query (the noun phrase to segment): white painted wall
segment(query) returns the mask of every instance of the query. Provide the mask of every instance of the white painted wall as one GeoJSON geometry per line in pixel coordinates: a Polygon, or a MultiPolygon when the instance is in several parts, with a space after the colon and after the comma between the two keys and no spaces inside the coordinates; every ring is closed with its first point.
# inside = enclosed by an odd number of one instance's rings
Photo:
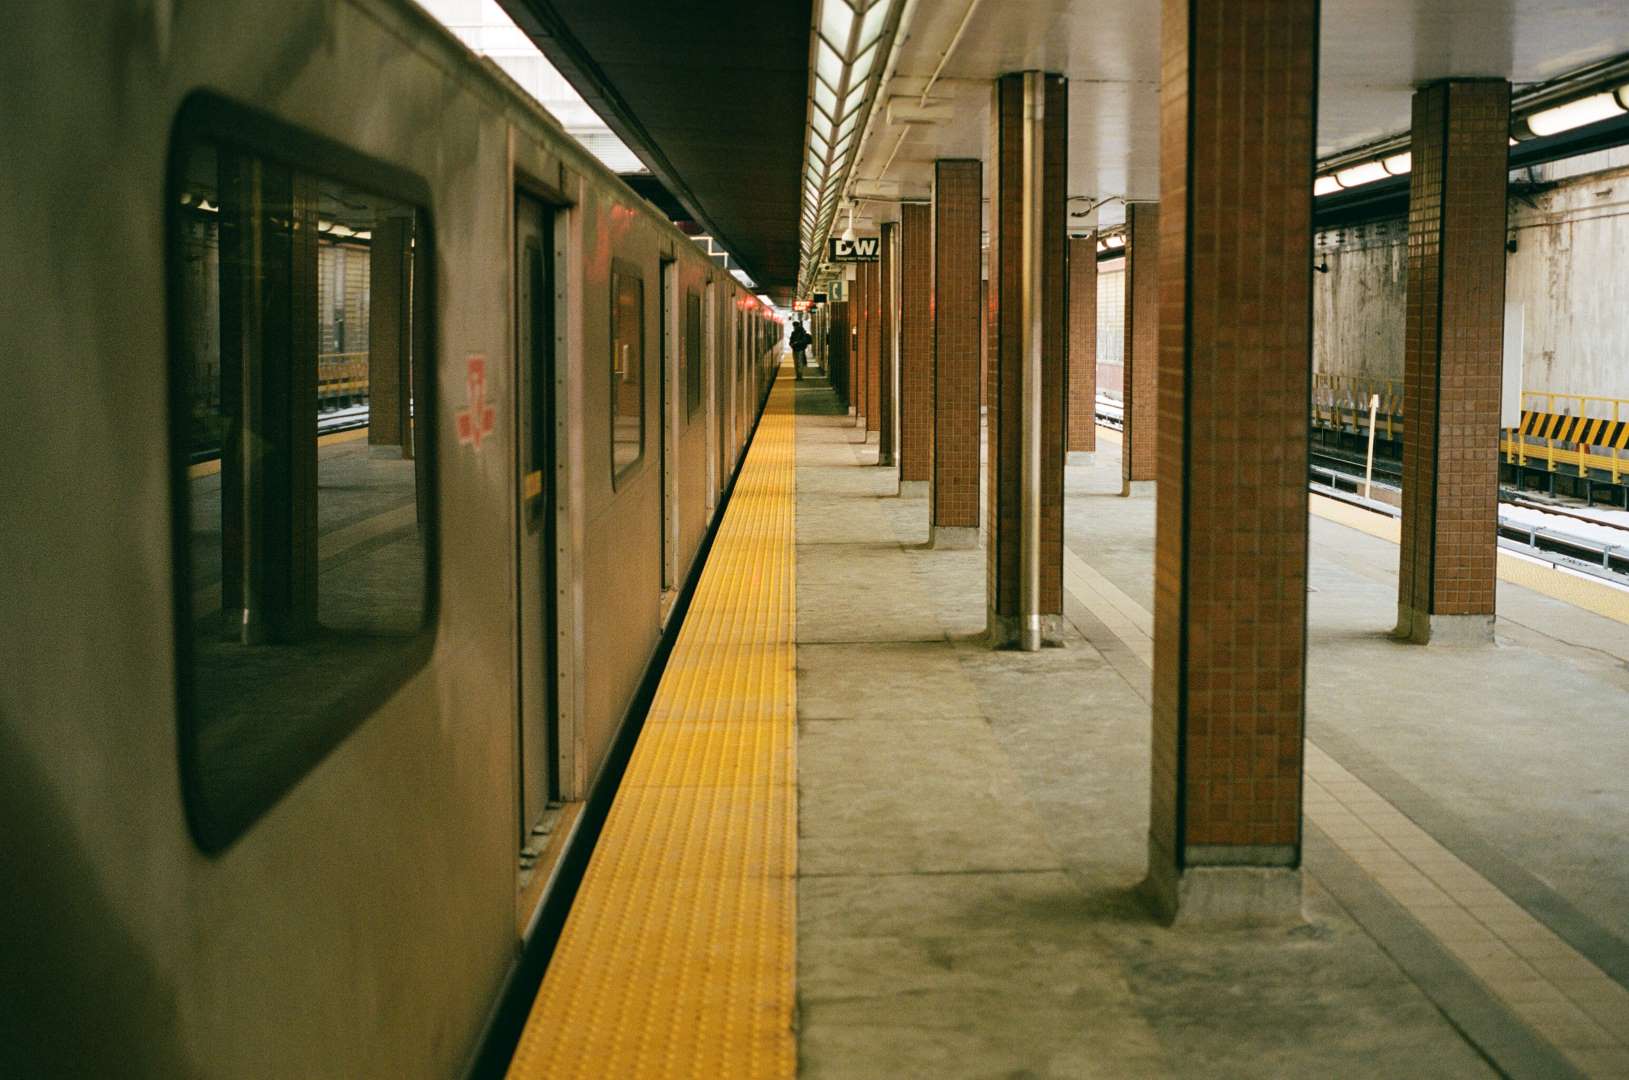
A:
{"type": "MultiPolygon", "coordinates": [[[[1558,186],[1535,197],[1533,206],[1513,197],[1508,221],[1518,249],[1507,257],[1507,299],[1524,305],[1525,337],[1523,352],[1525,389],[1629,399],[1629,149],[1619,149],[1521,172],[1519,179],[1560,180],[1558,186]]],[[[1398,219],[1319,234],[1316,256],[1330,271],[1314,274],[1314,371],[1401,384],[1406,296],[1406,224],[1398,219]]]]}

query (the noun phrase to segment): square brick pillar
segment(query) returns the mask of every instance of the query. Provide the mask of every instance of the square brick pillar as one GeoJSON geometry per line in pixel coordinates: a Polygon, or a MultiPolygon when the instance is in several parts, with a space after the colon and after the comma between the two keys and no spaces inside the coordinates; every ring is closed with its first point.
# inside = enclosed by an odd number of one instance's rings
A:
{"type": "Polygon", "coordinates": [[[878,465],[891,468],[895,465],[896,427],[896,391],[898,367],[898,322],[897,309],[899,290],[897,278],[898,262],[898,223],[886,221],[881,227],[878,272],[878,381],[879,388],[877,413],[879,422],[878,465]]]}
{"type": "Polygon", "coordinates": [[[849,343],[848,304],[845,300],[827,303],[828,317],[826,360],[827,372],[834,390],[845,407],[851,404],[851,392],[848,375],[849,359],[849,343]]]}
{"type": "Polygon", "coordinates": [[[868,366],[870,358],[867,350],[869,302],[867,292],[869,284],[864,264],[854,264],[855,276],[851,283],[851,319],[854,330],[853,346],[853,402],[857,425],[863,429],[869,408],[868,387],[868,366]]]}
{"type": "Polygon", "coordinates": [[[1301,808],[1308,538],[1306,413],[1311,373],[1312,202],[1319,0],[1164,0],[1162,30],[1159,410],[1149,891],[1165,916],[1196,925],[1285,922],[1300,919],[1301,808]]]}
{"type": "Polygon", "coordinates": [[[1122,473],[1124,495],[1147,492],[1157,477],[1158,379],[1159,374],[1161,301],[1160,282],[1160,209],[1157,203],[1143,202],[1127,204],[1127,237],[1125,246],[1123,420],[1122,473]]]}
{"type": "Polygon", "coordinates": [[[1502,371],[1510,86],[1501,79],[1448,80],[1418,90],[1413,99],[1404,382],[1406,409],[1397,637],[1420,642],[1463,644],[1492,641],[1495,611],[1498,457],[1502,371]]]}
{"type": "Polygon", "coordinates": [[[1060,635],[1062,587],[1066,279],[1067,79],[1053,74],[1026,72],[1001,76],[994,84],[992,110],[990,268],[992,313],[991,397],[989,402],[987,627],[991,644],[1033,650],[1060,635]]]}
{"type": "Polygon", "coordinates": [[[980,510],[980,461],[984,307],[981,263],[982,259],[983,165],[976,159],[942,159],[935,162],[932,209],[933,227],[930,319],[932,340],[932,464],[930,545],[936,548],[972,548],[978,545],[980,510]]]}
{"type": "Polygon", "coordinates": [[[1097,244],[1095,236],[1070,237],[1068,244],[1068,316],[1069,324],[1067,362],[1068,409],[1066,423],[1067,452],[1070,463],[1088,463],[1095,448],[1095,403],[1097,392],[1096,364],[1097,332],[1097,244]]]}
{"type": "Polygon", "coordinates": [[[933,286],[932,209],[929,203],[906,203],[901,206],[900,241],[900,389],[898,462],[900,471],[900,496],[918,497],[927,495],[932,470],[934,421],[933,388],[932,292],[933,286]]]}
{"type": "Polygon", "coordinates": [[[866,282],[865,320],[864,325],[866,368],[866,413],[865,426],[867,433],[881,433],[881,389],[882,359],[881,312],[882,288],[879,262],[860,263],[859,269],[866,282]]]}

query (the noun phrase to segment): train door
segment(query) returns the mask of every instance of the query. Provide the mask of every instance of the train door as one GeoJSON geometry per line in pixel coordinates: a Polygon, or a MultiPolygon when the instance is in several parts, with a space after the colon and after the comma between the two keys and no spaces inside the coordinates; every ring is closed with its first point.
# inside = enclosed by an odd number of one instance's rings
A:
{"type": "Polygon", "coordinates": [[[720,397],[722,417],[720,434],[721,456],[721,476],[726,480],[733,470],[733,455],[730,450],[734,445],[736,426],[736,413],[733,405],[736,393],[735,360],[738,343],[738,331],[736,325],[739,314],[732,300],[724,313],[725,325],[721,336],[729,342],[723,352],[720,365],[721,382],[720,397]]]}
{"type": "MultiPolygon", "coordinates": [[[[660,265],[659,281],[661,330],[660,335],[660,433],[659,444],[661,487],[661,578],[664,595],[668,597],[676,588],[676,565],[678,542],[678,516],[675,457],[678,415],[676,394],[681,383],[678,376],[677,313],[677,262],[665,258],[660,265]]],[[[669,605],[664,601],[664,619],[669,605]]]]}
{"type": "Polygon", "coordinates": [[[520,848],[525,852],[534,848],[533,830],[540,827],[549,802],[559,791],[559,749],[557,700],[555,513],[556,509],[555,424],[556,265],[554,211],[533,198],[517,193],[515,203],[516,239],[516,352],[519,447],[518,581],[519,585],[519,800],[520,848]]]}
{"type": "Polygon", "coordinates": [[[709,280],[705,287],[703,342],[703,368],[705,380],[704,388],[706,425],[704,441],[707,447],[707,493],[706,504],[709,520],[718,503],[721,473],[722,448],[720,440],[714,433],[718,431],[719,417],[716,388],[718,380],[716,364],[718,350],[716,343],[716,286],[709,280]]]}

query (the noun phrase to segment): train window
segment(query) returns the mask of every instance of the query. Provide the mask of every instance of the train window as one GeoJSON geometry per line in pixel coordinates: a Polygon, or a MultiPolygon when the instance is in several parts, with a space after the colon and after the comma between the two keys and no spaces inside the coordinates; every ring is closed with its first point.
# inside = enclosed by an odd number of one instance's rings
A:
{"type": "Polygon", "coordinates": [[[177,625],[184,784],[193,834],[207,851],[224,847],[335,745],[429,654],[432,584],[426,393],[431,360],[418,313],[427,310],[428,230],[415,205],[307,169],[308,157],[284,148],[276,157],[227,138],[201,136],[182,125],[171,178],[172,377],[177,519],[177,625]]]}
{"type": "Polygon", "coordinates": [[[687,418],[693,418],[702,405],[703,397],[702,322],[702,305],[699,293],[692,288],[687,295],[685,353],[687,418]]]}
{"type": "Polygon", "coordinates": [[[614,260],[611,279],[612,297],[610,380],[613,487],[617,485],[642,459],[644,447],[644,283],[638,272],[622,260],[614,260]]]}

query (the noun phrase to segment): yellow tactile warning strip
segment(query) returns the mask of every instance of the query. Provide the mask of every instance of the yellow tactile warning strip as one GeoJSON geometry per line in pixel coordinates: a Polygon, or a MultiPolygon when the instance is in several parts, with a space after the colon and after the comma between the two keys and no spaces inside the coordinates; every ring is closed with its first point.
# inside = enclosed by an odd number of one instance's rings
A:
{"type": "MultiPolygon", "coordinates": [[[[1501,549],[1498,553],[1498,575],[1501,579],[1621,623],[1629,624],[1629,591],[1558,568],[1525,559],[1501,549]]],[[[1314,494],[1309,496],[1309,508],[1314,515],[1395,543],[1400,542],[1401,523],[1398,519],[1331,498],[1314,494]]]]}
{"type": "Polygon", "coordinates": [[[790,382],[782,377],[772,393],[646,721],[510,1067],[510,1077],[793,1077],[797,1067],[793,1030],[796,910],[794,481],[795,423],[790,382]]]}

